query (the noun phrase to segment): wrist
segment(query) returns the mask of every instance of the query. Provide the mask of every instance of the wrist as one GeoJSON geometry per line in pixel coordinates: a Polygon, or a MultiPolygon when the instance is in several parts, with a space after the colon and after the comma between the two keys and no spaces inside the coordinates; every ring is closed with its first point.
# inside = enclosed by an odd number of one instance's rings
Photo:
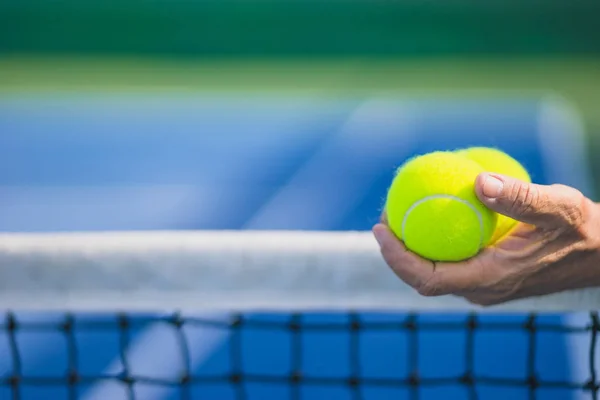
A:
{"type": "Polygon", "coordinates": [[[586,207],[588,211],[586,212],[585,227],[586,236],[589,240],[591,245],[592,246],[600,251],[600,203],[598,203],[588,200],[587,207],[586,207]]]}
{"type": "Polygon", "coordinates": [[[596,203],[588,199],[587,210],[588,208],[588,213],[584,230],[586,241],[586,249],[588,249],[590,256],[588,261],[589,267],[593,271],[593,275],[591,278],[593,281],[593,286],[600,286],[600,203],[596,203]]]}

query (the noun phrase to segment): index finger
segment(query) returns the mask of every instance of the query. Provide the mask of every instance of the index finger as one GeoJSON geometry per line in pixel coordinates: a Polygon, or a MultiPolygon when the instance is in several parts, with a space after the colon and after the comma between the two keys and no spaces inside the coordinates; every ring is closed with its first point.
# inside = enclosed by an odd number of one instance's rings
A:
{"type": "MultiPolygon", "coordinates": [[[[480,285],[482,274],[482,265],[477,258],[457,263],[437,263],[425,259],[410,251],[392,232],[385,224],[378,224],[373,227],[373,232],[379,242],[382,255],[388,265],[399,278],[425,296],[436,296],[448,294],[458,294],[473,290],[480,285]]],[[[485,258],[483,254],[478,257],[485,258]]]]}
{"type": "Polygon", "coordinates": [[[421,287],[430,279],[434,272],[434,263],[428,261],[409,251],[401,241],[397,239],[390,229],[384,224],[380,223],[373,227],[373,232],[380,246],[381,254],[388,265],[400,279],[417,290],[421,287]]]}

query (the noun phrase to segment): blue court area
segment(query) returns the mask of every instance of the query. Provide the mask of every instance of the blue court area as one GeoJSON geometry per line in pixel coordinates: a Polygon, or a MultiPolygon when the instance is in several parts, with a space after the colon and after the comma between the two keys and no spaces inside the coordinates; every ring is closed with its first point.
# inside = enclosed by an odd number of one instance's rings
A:
{"type": "MultiPolygon", "coordinates": [[[[385,193],[396,167],[413,154],[478,145],[500,147],[524,163],[537,183],[563,182],[589,191],[578,156],[561,147],[561,139],[554,136],[549,146],[545,140],[547,105],[539,98],[402,99],[374,98],[176,96],[144,97],[122,95],[118,97],[18,97],[0,100],[0,230],[9,232],[26,231],[192,229],[257,229],[368,230],[378,219],[385,193]],[[557,147],[563,149],[563,159],[552,158],[557,147]]],[[[425,328],[414,331],[403,328],[409,314],[318,314],[244,315],[240,329],[227,329],[228,315],[187,315],[216,322],[211,324],[190,324],[181,328],[189,344],[185,357],[173,324],[133,315],[126,358],[131,374],[175,380],[185,368],[195,376],[229,376],[233,374],[285,377],[241,384],[220,380],[189,385],[193,399],[281,399],[297,395],[307,399],[351,399],[354,393],[344,380],[356,376],[376,382],[361,386],[362,399],[469,399],[467,387],[451,380],[468,371],[492,379],[475,386],[481,399],[530,399],[528,386],[494,385],[494,378],[524,381],[534,370],[541,381],[584,381],[590,377],[576,375],[586,357],[574,353],[572,342],[589,340],[585,334],[547,331],[535,333],[535,352],[530,352],[532,333],[521,327],[528,321],[525,315],[478,316],[479,325],[507,324],[507,329],[466,329],[467,314],[423,314],[414,320],[425,328]],[[377,385],[377,379],[405,379],[415,373],[439,383],[411,388],[406,385],[377,385]],[[285,379],[293,372],[323,379],[296,386],[285,379]],[[290,320],[300,324],[300,330],[289,329],[290,320]],[[349,329],[358,320],[360,329],[349,329]],[[466,347],[474,344],[472,355],[466,347]]],[[[77,315],[78,321],[105,321],[107,329],[75,329],[78,373],[89,376],[118,373],[123,369],[116,315],[77,315]]],[[[28,376],[64,376],[70,364],[65,332],[30,329],[17,331],[21,374],[28,376]]],[[[113,381],[93,385],[81,384],[77,390],[83,400],[127,399],[126,385],[113,381]]],[[[134,388],[139,399],[181,399],[181,387],[137,383],[134,388]]],[[[68,388],[41,384],[25,386],[21,393],[23,400],[67,398],[68,388]]],[[[0,329],[0,377],[17,369],[6,329],[0,329]]],[[[536,392],[537,399],[576,399],[577,391],[544,388],[536,392]]],[[[16,313],[20,322],[64,321],[64,314],[16,313]]],[[[564,324],[566,316],[554,315],[539,317],[547,324],[564,324]]],[[[10,387],[0,387],[0,399],[12,399],[10,387]]]]}

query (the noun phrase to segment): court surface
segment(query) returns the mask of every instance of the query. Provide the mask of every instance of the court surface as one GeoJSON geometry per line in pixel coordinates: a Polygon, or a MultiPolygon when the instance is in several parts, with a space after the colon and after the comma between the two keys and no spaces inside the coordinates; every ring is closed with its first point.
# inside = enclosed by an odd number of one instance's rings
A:
{"type": "MultiPolygon", "coordinates": [[[[0,100],[0,231],[199,229],[369,230],[376,221],[395,167],[414,154],[476,145],[497,146],[525,163],[536,183],[568,183],[590,194],[592,188],[578,136],[582,130],[577,114],[561,101],[541,97],[456,99],[368,97],[257,96],[250,98],[164,94],[156,97],[119,95],[67,97],[17,96],[0,100]]],[[[332,379],[354,376],[382,378],[408,377],[417,368],[421,377],[442,378],[460,376],[465,369],[466,329],[438,329],[417,331],[417,342],[405,330],[369,330],[369,323],[404,321],[406,314],[320,314],[286,315],[244,315],[248,327],[234,333],[240,342],[228,341],[232,332],[204,324],[185,327],[193,375],[242,374],[288,374],[289,370],[332,379]],[[299,338],[284,326],[295,317],[302,325],[325,324],[327,329],[302,329],[299,338]],[[359,318],[364,328],[356,334],[347,329],[351,318],[359,318]],[[243,343],[241,353],[232,359],[232,343],[243,343]],[[255,322],[272,322],[280,328],[267,328],[255,322]],[[408,357],[416,343],[416,359],[408,357]],[[295,349],[301,348],[300,361],[295,349]],[[360,355],[358,364],[351,358],[360,355]]],[[[586,335],[539,333],[532,365],[527,363],[529,336],[525,330],[475,332],[474,374],[524,380],[533,367],[543,380],[585,381],[577,352],[588,347],[586,335]]],[[[142,376],[177,377],[183,362],[172,326],[134,315],[128,356],[130,369],[142,376]]],[[[18,333],[23,375],[63,376],[68,364],[64,333],[23,329],[18,333]]],[[[115,315],[80,315],[81,320],[102,319],[115,324],[115,329],[75,331],[79,351],[78,369],[89,376],[121,370],[115,315]]],[[[351,399],[347,385],[312,384],[296,389],[286,381],[278,383],[250,383],[242,389],[249,398],[265,399],[288,398],[292,390],[309,399],[351,399]]],[[[441,384],[418,388],[419,399],[467,399],[466,388],[457,384],[441,384]]],[[[239,385],[220,383],[192,386],[193,398],[224,399],[239,397],[239,385]]],[[[97,386],[80,386],[82,399],[125,399],[124,385],[111,382],[97,386]]],[[[529,389],[479,384],[477,393],[484,399],[528,399],[529,389]]],[[[409,387],[364,386],[364,398],[415,398],[409,387]]],[[[179,388],[137,384],[135,394],[144,399],[179,399],[179,388]]],[[[67,389],[37,385],[23,389],[22,399],[66,398],[67,389]]],[[[6,333],[0,328],[0,375],[13,369],[6,333]]],[[[416,317],[423,323],[465,322],[467,314],[429,314],[416,317]]],[[[571,391],[540,389],[538,399],[577,399],[571,391]]],[[[481,316],[483,322],[526,323],[525,315],[481,316]]],[[[21,321],[59,321],[64,315],[19,313],[21,321]]],[[[543,316],[548,323],[577,321],[577,316],[543,316]]],[[[0,399],[11,399],[10,389],[1,387],[0,399]]],[[[198,316],[224,322],[227,315],[198,316]]]]}

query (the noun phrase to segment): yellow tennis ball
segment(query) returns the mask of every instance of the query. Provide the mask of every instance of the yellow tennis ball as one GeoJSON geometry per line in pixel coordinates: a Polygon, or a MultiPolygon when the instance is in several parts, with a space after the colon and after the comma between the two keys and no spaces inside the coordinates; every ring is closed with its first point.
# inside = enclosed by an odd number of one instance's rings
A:
{"type": "Polygon", "coordinates": [[[389,190],[385,206],[389,226],[398,238],[403,241],[409,250],[427,259],[438,261],[460,261],[473,257],[483,248],[488,245],[496,226],[497,215],[480,202],[476,195],[474,187],[476,177],[485,170],[477,163],[453,152],[436,152],[411,159],[399,168],[389,190]]]}
{"type": "MultiPolygon", "coordinates": [[[[458,151],[458,153],[480,164],[486,172],[492,172],[512,177],[526,182],[531,184],[531,178],[528,172],[519,162],[509,155],[502,151],[494,148],[476,147],[458,151]]],[[[502,215],[498,215],[498,220],[495,232],[489,244],[496,243],[505,236],[517,225],[517,221],[509,217],[502,215]]]]}

